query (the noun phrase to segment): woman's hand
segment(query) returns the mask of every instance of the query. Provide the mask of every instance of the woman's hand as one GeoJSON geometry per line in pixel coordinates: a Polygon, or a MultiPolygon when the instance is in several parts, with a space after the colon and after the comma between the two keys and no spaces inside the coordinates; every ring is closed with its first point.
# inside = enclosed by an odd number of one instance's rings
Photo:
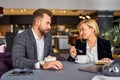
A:
{"type": "Polygon", "coordinates": [[[110,62],[112,60],[109,58],[102,58],[101,61],[106,61],[110,62]]]}
{"type": "Polygon", "coordinates": [[[77,53],[75,47],[76,46],[71,46],[70,49],[70,54],[74,59],[76,57],[77,53]]]}

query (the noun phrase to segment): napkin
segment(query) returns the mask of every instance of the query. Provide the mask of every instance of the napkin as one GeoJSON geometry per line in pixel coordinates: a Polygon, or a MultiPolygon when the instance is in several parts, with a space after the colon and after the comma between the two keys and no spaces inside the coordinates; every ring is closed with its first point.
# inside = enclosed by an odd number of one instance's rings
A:
{"type": "Polygon", "coordinates": [[[120,77],[113,77],[101,75],[97,75],[95,76],[90,80],[120,80],[120,77]]]}
{"type": "Polygon", "coordinates": [[[56,57],[50,56],[46,57],[45,56],[44,61],[55,61],[56,59],[56,57]]]}
{"type": "Polygon", "coordinates": [[[5,45],[0,45],[0,53],[4,53],[5,51],[5,45]]]}

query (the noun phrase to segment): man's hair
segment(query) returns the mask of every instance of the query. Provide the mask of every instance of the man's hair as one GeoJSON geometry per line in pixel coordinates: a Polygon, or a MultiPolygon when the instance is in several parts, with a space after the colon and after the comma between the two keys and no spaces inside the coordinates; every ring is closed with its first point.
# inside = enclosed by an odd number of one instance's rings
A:
{"type": "Polygon", "coordinates": [[[42,18],[44,13],[49,15],[51,18],[53,16],[51,11],[46,9],[36,9],[38,10],[34,11],[33,15],[33,19],[35,19],[37,17],[41,17],[42,18]]]}

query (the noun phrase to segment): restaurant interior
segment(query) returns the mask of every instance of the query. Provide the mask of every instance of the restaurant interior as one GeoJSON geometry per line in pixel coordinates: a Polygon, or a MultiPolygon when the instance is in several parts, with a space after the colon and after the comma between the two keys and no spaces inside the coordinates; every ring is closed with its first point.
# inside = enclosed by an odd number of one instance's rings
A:
{"type": "MultiPolygon", "coordinates": [[[[117,1],[115,2],[111,2],[113,1],[109,2],[114,5],[109,6],[104,4],[108,4],[107,3],[103,1],[99,2],[99,3],[105,5],[102,7],[100,5],[96,5],[98,4],[97,1],[94,1],[94,6],[91,4],[83,6],[79,6],[83,4],[82,3],[76,4],[77,2],[78,1],[74,2],[71,0],[68,3],[73,5],[69,6],[70,5],[60,6],[59,8],[59,5],[64,4],[66,3],[63,1],[59,1],[59,2],[58,6],[56,5],[52,5],[51,7],[52,2],[44,1],[47,3],[43,5],[42,2],[40,3],[42,8],[47,8],[52,11],[53,15],[51,26],[52,30],[51,29],[52,35],[52,44],[54,51],[57,54],[61,54],[65,59],[68,55],[70,46],[73,44],[79,35],[77,28],[78,23],[82,20],[91,18],[96,20],[98,23],[100,27],[100,36],[107,39],[111,40],[114,50],[112,48],[113,53],[117,54],[117,55],[120,54],[120,35],[119,37],[120,31],[120,11],[119,6],[115,5],[115,4],[119,3],[117,1]],[[107,34],[113,34],[115,33],[114,37],[108,37],[112,35],[106,35],[106,32],[110,30],[113,30],[113,32],[107,34]],[[51,4],[48,4],[49,3],[51,4]],[[92,7],[89,7],[90,6],[92,7]]],[[[17,1],[14,1],[14,3],[8,1],[9,5],[6,4],[8,3],[1,2],[0,9],[0,45],[5,44],[6,50],[9,52],[11,52],[11,50],[13,42],[13,38],[9,35],[7,38],[6,33],[12,33],[15,35],[23,31],[29,27],[31,27],[32,21],[32,14],[36,9],[40,7],[41,6],[37,6],[33,5],[37,2],[34,3],[31,1],[28,3],[32,5],[32,6],[27,5],[26,7],[25,3],[19,3],[19,5],[17,1]],[[23,6],[20,5],[22,4],[23,6]],[[18,5],[15,5],[16,4],[18,5]]],[[[83,1],[84,5],[86,2],[83,1]]],[[[114,55],[115,59],[116,57],[116,55],[114,55]]]]}
{"type": "Polygon", "coordinates": [[[6,0],[2,0],[1,2],[0,0],[0,56],[2,52],[3,53],[7,52],[11,53],[12,43],[13,45],[14,36],[11,35],[11,33],[15,35],[22,32],[23,31],[28,28],[31,27],[32,21],[32,14],[36,9],[40,8],[44,8],[48,9],[52,11],[53,15],[51,26],[52,38],[52,45],[55,55],[59,57],[59,60],[67,60],[67,59],[69,55],[69,50],[72,43],[73,45],[75,41],[79,35],[79,33],[77,29],[77,26],[80,21],[84,19],[88,19],[90,18],[94,19],[98,22],[100,30],[100,35],[98,36],[108,39],[110,39],[112,44],[112,51],[114,59],[116,59],[120,53],[120,11],[120,7],[119,3],[120,1],[116,0],[117,1],[113,1],[105,0],[107,1],[101,0],[102,1],[92,0],[91,2],[88,0],[86,0],[81,3],[82,0],[69,0],[69,2],[67,2],[64,0],[56,1],[58,0],[53,0],[51,1],[47,0],[36,1],[36,2],[29,0],[29,2],[22,0],[16,0],[9,1],[3,2],[6,0]],[[112,33],[108,33],[106,36],[106,33],[110,30],[112,30],[112,33]],[[57,3],[55,4],[53,3],[53,1],[55,2],[57,3]],[[111,35],[111,34],[116,34],[112,36],[111,35]],[[15,2],[13,3],[12,1],[13,1],[15,2]]]}
{"type": "MultiPolygon", "coordinates": [[[[53,12],[52,25],[51,23],[52,33],[52,45],[54,49],[55,53],[69,53],[70,44],[72,44],[77,36],[79,36],[78,29],[77,31],[77,26],[80,21],[84,19],[88,19],[91,18],[96,19],[99,23],[100,18],[99,16],[102,11],[102,13],[106,12],[105,15],[108,14],[109,17],[109,12],[111,15],[111,12],[113,17],[112,17],[111,21],[119,20],[120,18],[120,12],[119,10],[113,11],[106,11],[88,10],[78,10],[54,9],[49,9],[53,12]]],[[[0,10],[4,10],[2,11],[0,11],[1,12],[0,21],[0,44],[2,44],[6,43],[6,41],[5,36],[7,32],[11,32],[15,34],[19,33],[19,32],[24,30],[31,26],[32,20],[32,14],[35,9],[21,9],[17,8],[17,9],[12,8],[8,8],[0,7],[0,10]]],[[[8,51],[11,51],[11,46],[9,46],[9,44],[11,45],[13,43],[9,42],[12,40],[7,40],[8,46],[7,48],[9,47],[8,51]]],[[[112,22],[112,26],[118,25],[120,23],[118,22],[112,22]]],[[[68,54],[61,54],[66,56],[68,54]]],[[[109,21],[108,25],[111,24],[109,21]]],[[[99,25],[104,26],[106,25],[101,25],[101,24],[99,25]]]]}

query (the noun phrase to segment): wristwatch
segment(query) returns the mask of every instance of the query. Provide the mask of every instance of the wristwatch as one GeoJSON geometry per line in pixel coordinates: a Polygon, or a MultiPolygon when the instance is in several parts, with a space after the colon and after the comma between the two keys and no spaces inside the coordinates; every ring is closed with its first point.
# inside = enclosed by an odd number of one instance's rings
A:
{"type": "Polygon", "coordinates": [[[39,61],[40,65],[40,68],[43,69],[43,64],[44,66],[45,61],[39,61]]]}

